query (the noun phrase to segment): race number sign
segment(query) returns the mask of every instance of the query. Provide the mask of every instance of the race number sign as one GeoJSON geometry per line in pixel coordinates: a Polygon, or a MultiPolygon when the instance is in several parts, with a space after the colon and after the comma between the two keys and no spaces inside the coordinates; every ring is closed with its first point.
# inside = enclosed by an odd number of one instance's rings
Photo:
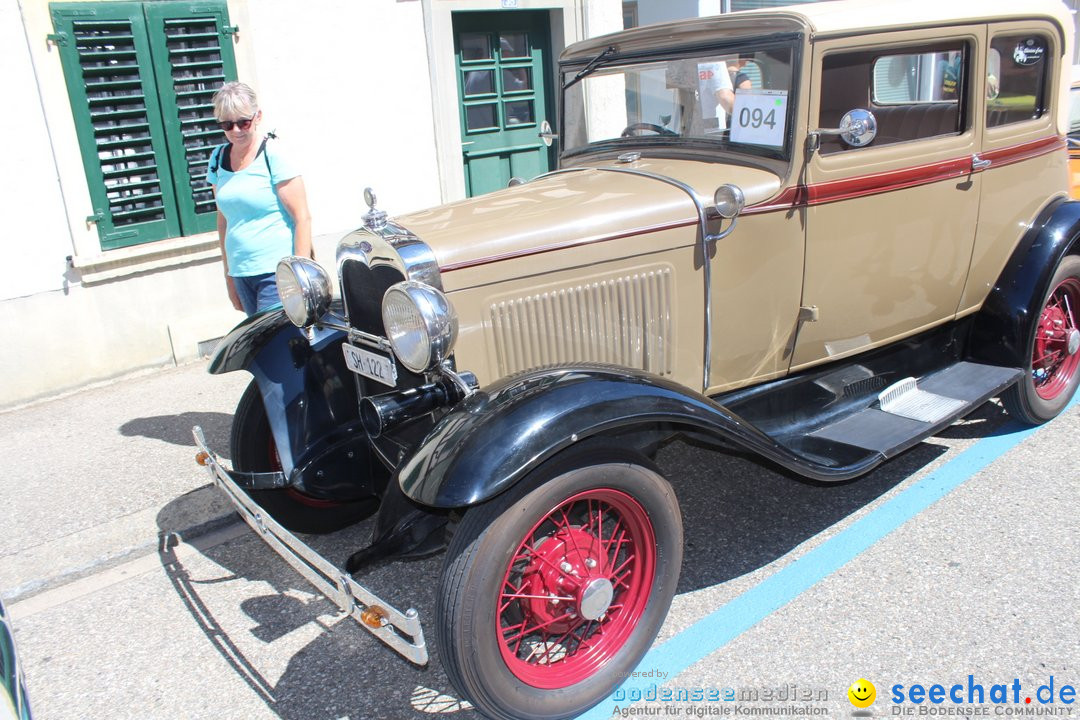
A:
{"type": "Polygon", "coordinates": [[[736,94],[730,124],[730,142],[737,143],[782,147],[784,143],[786,118],[787,92],[772,90],[739,90],[736,94]]]}

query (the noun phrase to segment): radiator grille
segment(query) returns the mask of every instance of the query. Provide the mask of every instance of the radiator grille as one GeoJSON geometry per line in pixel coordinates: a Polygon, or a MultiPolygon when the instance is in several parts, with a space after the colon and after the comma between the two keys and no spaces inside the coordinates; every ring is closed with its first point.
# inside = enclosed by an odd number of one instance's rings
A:
{"type": "Polygon", "coordinates": [[[504,375],[543,365],[573,362],[603,362],[641,369],[661,375],[670,375],[673,371],[672,302],[672,281],[670,269],[663,268],[499,302],[491,306],[490,315],[499,374],[504,375]]]}

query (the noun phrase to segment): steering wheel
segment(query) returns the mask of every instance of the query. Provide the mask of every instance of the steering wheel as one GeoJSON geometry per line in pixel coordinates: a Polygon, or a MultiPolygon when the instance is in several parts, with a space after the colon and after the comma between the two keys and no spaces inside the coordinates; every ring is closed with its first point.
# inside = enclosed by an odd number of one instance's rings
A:
{"type": "Polygon", "coordinates": [[[629,125],[622,131],[621,136],[624,138],[633,136],[637,134],[641,131],[650,131],[660,135],[677,136],[677,133],[665,127],[656,124],[644,122],[640,122],[629,125]]]}

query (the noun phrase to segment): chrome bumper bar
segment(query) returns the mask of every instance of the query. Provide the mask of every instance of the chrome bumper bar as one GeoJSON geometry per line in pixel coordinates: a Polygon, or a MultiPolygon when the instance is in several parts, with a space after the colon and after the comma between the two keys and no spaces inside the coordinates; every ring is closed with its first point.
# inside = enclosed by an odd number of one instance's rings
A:
{"type": "Polygon", "coordinates": [[[422,665],[427,663],[428,655],[421,625],[417,611],[411,608],[403,613],[384,602],[355,581],[344,571],[328,561],[266,514],[231,478],[216,455],[209,449],[202,429],[195,425],[193,433],[199,452],[198,461],[207,468],[215,484],[223,491],[242,517],[258,535],[299,573],[324,595],[363,627],[411,662],[422,665]]]}

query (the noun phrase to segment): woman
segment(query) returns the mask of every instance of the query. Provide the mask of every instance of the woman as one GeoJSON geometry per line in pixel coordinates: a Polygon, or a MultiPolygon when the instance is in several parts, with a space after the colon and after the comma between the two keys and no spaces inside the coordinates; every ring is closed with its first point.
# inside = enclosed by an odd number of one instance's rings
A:
{"type": "Polygon", "coordinates": [[[222,250],[227,291],[233,306],[251,315],[280,303],[274,274],[279,260],[289,255],[312,257],[311,221],[302,177],[287,155],[281,153],[272,135],[266,136],[258,130],[262,117],[254,91],[244,83],[230,82],[218,90],[213,97],[214,114],[228,141],[211,154],[207,179],[213,189],[218,209],[217,229],[222,250]]]}

